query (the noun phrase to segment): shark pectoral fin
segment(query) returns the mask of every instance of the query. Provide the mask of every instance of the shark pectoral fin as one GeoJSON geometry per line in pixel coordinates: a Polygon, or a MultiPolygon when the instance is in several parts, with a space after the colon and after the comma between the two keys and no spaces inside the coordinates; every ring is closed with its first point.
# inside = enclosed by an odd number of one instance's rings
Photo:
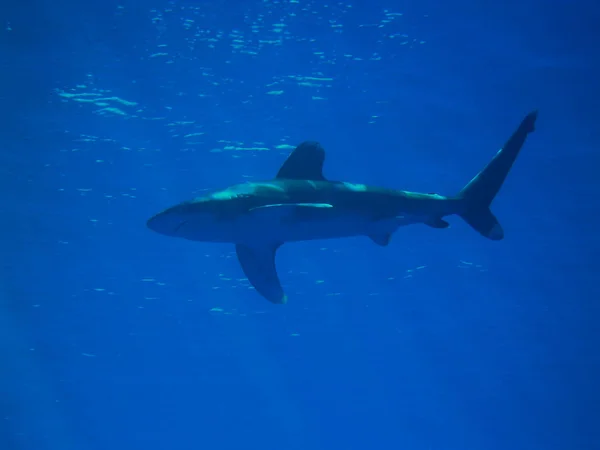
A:
{"type": "Polygon", "coordinates": [[[382,233],[380,234],[373,234],[369,235],[369,237],[372,241],[378,245],[383,246],[387,246],[390,242],[392,234],[390,233],[382,233]]]}
{"type": "Polygon", "coordinates": [[[322,171],[325,157],[325,152],[322,146],[317,142],[306,141],[297,146],[295,150],[290,154],[278,172],[276,178],[281,179],[313,180],[318,181],[325,181],[322,171]]]}
{"type": "Polygon", "coordinates": [[[287,298],[281,286],[276,269],[275,262],[275,258],[276,252],[280,245],[275,245],[255,248],[240,244],[236,244],[236,251],[238,259],[244,273],[257,292],[269,301],[275,304],[286,304],[287,298]]]}
{"type": "Polygon", "coordinates": [[[450,225],[448,222],[440,218],[436,218],[425,222],[424,223],[429,226],[433,228],[444,229],[444,228],[448,228],[450,225]]]}

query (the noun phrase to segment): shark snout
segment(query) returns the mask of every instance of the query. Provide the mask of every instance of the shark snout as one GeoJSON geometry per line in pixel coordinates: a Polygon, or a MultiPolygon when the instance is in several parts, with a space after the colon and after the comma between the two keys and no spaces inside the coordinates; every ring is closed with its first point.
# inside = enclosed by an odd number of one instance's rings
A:
{"type": "Polygon", "coordinates": [[[177,214],[170,213],[169,210],[155,215],[148,219],[146,224],[149,229],[160,234],[171,236],[175,236],[181,228],[186,222],[185,218],[177,214]]]}

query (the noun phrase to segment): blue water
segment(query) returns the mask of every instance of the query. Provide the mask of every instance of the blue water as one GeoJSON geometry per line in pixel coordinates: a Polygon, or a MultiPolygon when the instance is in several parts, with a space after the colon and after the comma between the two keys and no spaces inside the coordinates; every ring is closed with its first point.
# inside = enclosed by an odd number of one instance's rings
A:
{"type": "Polygon", "coordinates": [[[319,450],[354,449],[463,450],[494,449],[600,450],[600,393],[598,252],[600,114],[599,7],[592,1],[422,2],[369,1],[119,1],[32,0],[0,4],[0,125],[1,248],[0,309],[0,450],[203,449],[319,450]],[[445,231],[418,225],[399,229],[386,249],[362,238],[288,244],[279,249],[277,262],[289,304],[271,305],[248,287],[231,246],[188,242],[157,235],[144,228],[147,217],[204,189],[273,176],[293,146],[306,139],[319,140],[327,151],[326,177],[423,192],[456,193],[496,152],[527,112],[539,108],[539,121],[493,207],[507,234],[501,243],[485,240],[456,217],[445,231]]]}

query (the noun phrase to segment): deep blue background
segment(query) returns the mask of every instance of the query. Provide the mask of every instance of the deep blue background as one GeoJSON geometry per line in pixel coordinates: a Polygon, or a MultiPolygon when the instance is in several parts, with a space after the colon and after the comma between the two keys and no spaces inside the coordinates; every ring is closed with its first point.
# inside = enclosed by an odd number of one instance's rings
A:
{"type": "Polygon", "coordinates": [[[12,1],[1,3],[0,170],[0,450],[199,449],[600,449],[599,334],[598,242],[600,114],[599,8],[594,1],[396,2],[237,1],[12,1]],[[387,249],[362,238],[284,245],[278,255],[278,267],[291,302],[285,306],[272,306],[248,288],[230,246],[189,243],[156,235],[144,228],[147,217],[204,189],[273,176],[289,150],[274,147],[315,138],[327,148],[326,176],[402,189],[455,193],[487,162],[529,110],[540,108],[538,124],[493,208],[507,232],[504,242],[486,241],[454,217],[448,231],[419,226],[400,229],[387,249]],[[125,115],[99,113],[100,107],[63,94],[94,93],[138,103],[134,106],[114,103],[125,115]],[[332,78],[320,87],[299,86],[290,76],[332,78]],[[224,150],[226,140],[239,147],[264,147],[270,151],[224,150]],[[277,22],[288,25],[283,32],[272,31],[277,22]]]}

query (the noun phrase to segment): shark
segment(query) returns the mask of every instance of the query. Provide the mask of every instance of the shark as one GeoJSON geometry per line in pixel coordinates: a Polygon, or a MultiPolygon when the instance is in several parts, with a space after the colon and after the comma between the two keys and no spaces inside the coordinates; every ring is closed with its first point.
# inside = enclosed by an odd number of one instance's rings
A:
{"type": "Polygon", "coordinates": [[[276,252],[285,243],[292,242],[365,236],[380,246],[388,246],[393,234],[401,227],[413,224],[422,224],[435,229],[449,228],[446,216],[457,215],[482,236],[496,242],[504,238],[503,228],[490,209],[529,134],[534,131],[538,112],[534,110],[528,114],[488,164],[455,195],[445,196],[434,193],[420,193],[327,179],[323,174],[325,151],[318,141],[301,142],[289,155],[274,178],[266,181],[246,182],[207,192],[202,196],[176,204],[147,219],[147,228],[162,235],[194,241],[233,244],[243,272],[258,294],[274,304],[285,304],[288,300],[277,273],[276,252]]]}

